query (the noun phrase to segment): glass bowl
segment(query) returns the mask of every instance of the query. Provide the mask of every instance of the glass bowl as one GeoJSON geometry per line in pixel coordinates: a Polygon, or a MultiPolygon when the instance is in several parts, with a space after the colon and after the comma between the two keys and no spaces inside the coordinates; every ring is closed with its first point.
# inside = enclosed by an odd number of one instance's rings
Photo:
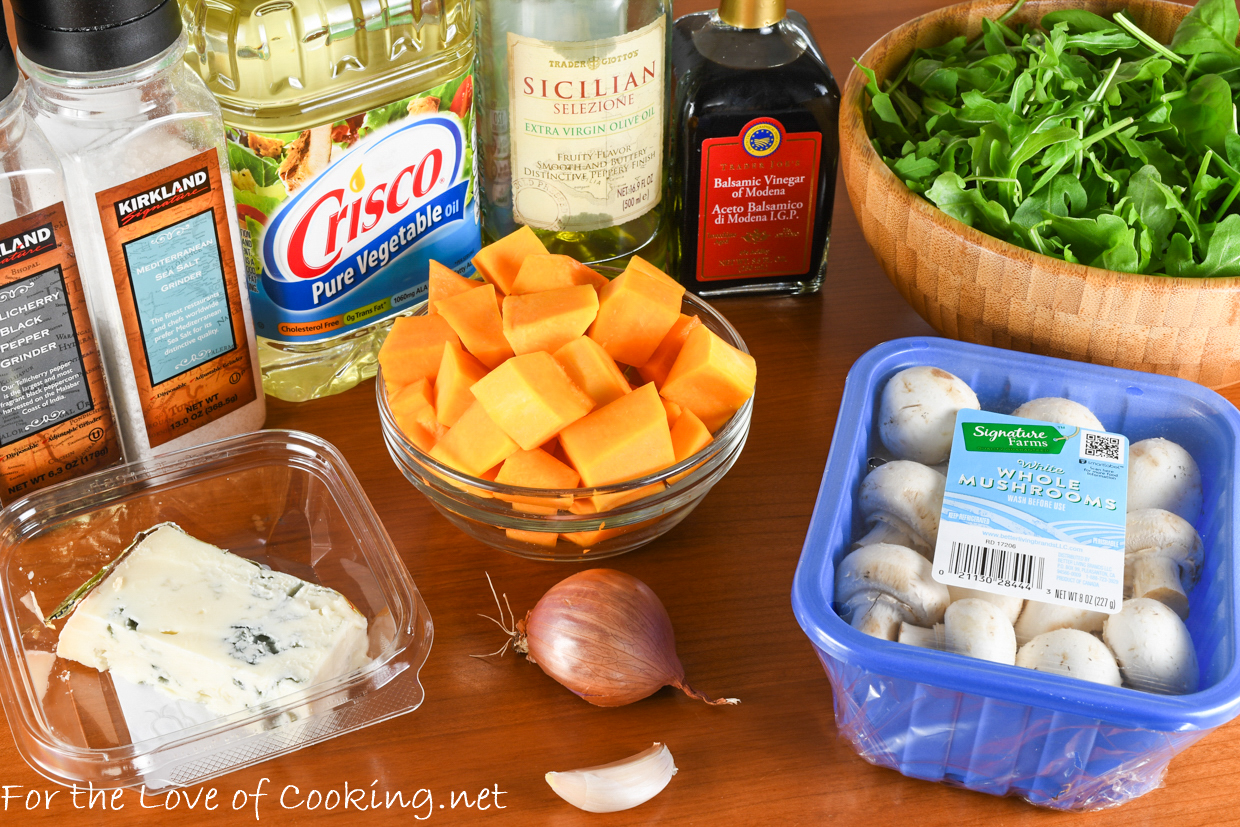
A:
{"type": "MultiPolygon", "coordinates": [[[[574,561],[602,559],[631,551],[664,534],[686,517],[733,465],[743,449],[749,431],[753,401],[752,395],[702,450],[680,462],[649,475],[609,486],[558,490],[515,487],[464,474],[435,460],[408,440],[399,429],[389,407],[381,370],[375,384],[383,435],[391,457],[403,474],[448,520],[470,536],[490,546],[531,560],[574,561]],[[602,511],[582,513],[595,495],[613,496],[619,505],[602,511]],[[554,509],[554,513],[537,515],[521,509],[522,505],[554,509]],[[656,493],[643,494],[643,490],[655,486],[656,493]]],[[[682,301],[682,313],[697,315],[703,324],[729,344],[748,354],[741,336],[722,315],[698,297],[686,292],[682,301]]],[[[425,315],[428,307],[424,301],[411,315],[425,315]]]]}

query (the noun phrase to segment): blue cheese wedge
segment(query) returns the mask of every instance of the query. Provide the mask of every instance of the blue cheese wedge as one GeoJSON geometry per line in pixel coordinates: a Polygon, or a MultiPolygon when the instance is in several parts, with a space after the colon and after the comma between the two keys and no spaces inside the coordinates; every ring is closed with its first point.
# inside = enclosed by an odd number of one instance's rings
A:
{"type": "Polygon", "coordinates": [[[367,662],[367,621],[339,592],[269,569],[194,538],[169,523],[146,532],[110,569],[75,607],[59,636],[57,655],[205,706],[224,716],[353,671],[367,662]]]}

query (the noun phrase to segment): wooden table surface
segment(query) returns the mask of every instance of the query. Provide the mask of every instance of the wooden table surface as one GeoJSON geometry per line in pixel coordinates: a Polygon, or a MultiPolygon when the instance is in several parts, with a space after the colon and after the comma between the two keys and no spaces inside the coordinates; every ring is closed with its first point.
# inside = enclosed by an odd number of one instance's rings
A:
{"type": "MultiPolygon", "coordinates": [[[[435,642],[422,676],[427,699],[415,712],[187,790],[198,804],[130,791],[93,802],[68,794],[34,773],[16,753],[11,738],[0,736],[0,782],[8,796],[0,821],[27,824],[191,824],[260,823],[367,824],[427,822],[508,825],[690,825],[834,824],[1016,825],[1088,822],[1091,826],[1240,823],[1240,721],[1220,728],[1171,763],[1166,786],[1119,808],[1090,815],[1055,814],[1023,803],[910,779],[865,763],[836,733],[829,684],[789,607],[791,583],[827,454],[846,373],[862,352],[887,339],[932,332],[895,293],[864,244],[840,183],[826,286],[816,298],[723,300],[717,304],[741,332],[761,366],[750,439],[737,464],[690,517],[652,545],[605,563],[641,578],[661,596],[675,625],[679,652],[690,681],[705,693],[741,697],[740,707],[710,708],[669,689],[622,709],[599,709],[581,701],[522,658],[473,659],[502,643],[502,633],[477,615],[494,609],[483,573],[488,572],[521,615],[553,584],[583,566],[527,562],[484,547],[451,527],[398,473],[383,448],[371,382],[336,397],[301,405],[270,402],[268,426],[309,431],[333,441],[345,454],[393,538],[434,618],[435,642]],[[616,760],[657,741],[668,743],[680,772],[661,795],[635,810],[606,816],[581,813],[552,794],[542,774],[616,760]],[[417,810],[284,809],[312,794],[338,799],[351,788],[422,795],[417,810]]],[[[935,0],[850,3],[805,0],[795,7],[807,15],[841,85],[852,58],[894,25],[941,4],[935,0]]],[[[677,14],[708,7],[703,0],[676,3],[677,14]]],[[[1227,398],[1240,401],[1240,385],[1227,398]]]]}

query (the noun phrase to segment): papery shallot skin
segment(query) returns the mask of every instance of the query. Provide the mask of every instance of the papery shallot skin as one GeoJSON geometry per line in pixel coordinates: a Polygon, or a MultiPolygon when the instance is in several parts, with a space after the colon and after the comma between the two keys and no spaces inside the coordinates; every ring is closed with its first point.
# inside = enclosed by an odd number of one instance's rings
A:
{"type": "Polygon", "coordinates": [[[675,639],[670,617],[656,594],[642,580],[612,569],[591,569],[571,576],[550,589],[521,622],[531,660],[557,681],[588,702],[601,707],[622,706],[647,697],[665,685],[684,685],[684,669],[675,652],[675,639]]]}

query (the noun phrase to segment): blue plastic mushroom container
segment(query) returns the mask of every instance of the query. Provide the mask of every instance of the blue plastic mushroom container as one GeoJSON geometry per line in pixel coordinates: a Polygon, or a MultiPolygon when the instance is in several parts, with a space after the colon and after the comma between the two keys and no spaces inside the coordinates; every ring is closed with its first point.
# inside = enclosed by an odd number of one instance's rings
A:
{"type": "Polygon", "coordinates": [[[1240,413],[1220,395],[1188,381],[933,338],[906,338],[882,344],[860,357],[849,373],[825,472],[794,581],[792,603],[799,623],[812,642],[832,684],[837,728],[867,761],[911,776],[992,794],[1019,796],[1037,805],[1068,810],[1089,810],[1118,805],[1159,786],[1172,757],[1240,712],[1240,620],[1236,563],[1237,469],[1240,465],[1240,413]],[[917,365],[934,365],[957,375],[974,389],[984,409],[1008,414],[1029,398],[1064,396],[1088,406],[1108,429],[1137,440],[1161,436],[1183,445],[1197,460],[1203,476],[1204,509],[1196,525],[1205,545],[1205,560],[1200,580],[1189,594],[1190,613],[1186,622],[1199,660],[1201,690],[1191,695],[1166,696],[1107,686],[868,637],[848,626],[832,605],[835,569],[851,541],[863,533],[857,497],[871,457],[887,455],[878,437],[878,404],[883,385],[897,371],[917,365]]]}

